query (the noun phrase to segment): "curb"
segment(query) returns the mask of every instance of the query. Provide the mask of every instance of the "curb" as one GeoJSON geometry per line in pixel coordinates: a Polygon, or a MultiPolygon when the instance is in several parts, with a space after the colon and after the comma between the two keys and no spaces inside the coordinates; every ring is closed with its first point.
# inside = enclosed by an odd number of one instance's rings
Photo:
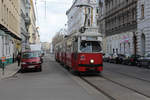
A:
{"type": "Polygon", "coordinates": [[[18,70],[11,75],[7,77],[1,78],[0,80],[3,80],[8,79],[15,76],[18,72],[19,74],[20,69],[20,67],[18,70]]]}

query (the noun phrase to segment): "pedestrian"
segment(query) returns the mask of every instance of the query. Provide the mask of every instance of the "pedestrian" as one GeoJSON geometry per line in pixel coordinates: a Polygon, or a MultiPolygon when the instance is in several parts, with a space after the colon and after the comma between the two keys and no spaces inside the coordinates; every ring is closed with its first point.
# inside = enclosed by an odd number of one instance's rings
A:
{"type": "Polygon", "coordinates": [[[40,57],[41,59],[41,63],[43,63],[43,59],[44,53],[42,53],[40,57]]]}
{"type": "Polygon", "coordinates": [[[21,58],[21,53],[18,53],[17,58],[18,66],[20,66],[21,58]]]}

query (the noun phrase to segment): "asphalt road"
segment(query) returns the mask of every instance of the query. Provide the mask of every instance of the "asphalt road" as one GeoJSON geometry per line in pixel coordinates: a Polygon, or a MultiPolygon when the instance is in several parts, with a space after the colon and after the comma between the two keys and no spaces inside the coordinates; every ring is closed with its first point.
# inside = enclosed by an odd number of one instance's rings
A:
{"type": "Polygon", "coordinates": [[[80,77],[72,75],[72,74],[62,67],[59,63],[55,62],[53,55],[47,55],[44,59],[43,67],[43,71],[41,72],[33,72],[19,73],[12,77],[8,78],[9,79],[0,80],[0,100],[150,100],[150,69],[139,68],[134,66],[128,66],[116,64],[104,63],[104,70],[100,76],[96,76],[90,75],[80,77]]]}
{"type": "Polygon", "coordinates": [[[149,80],[150,74],[150,69],[139,68],[135,66],[129,66],[117,64],[104,63],[104,70],[102,74],[102,76],[93,76],[95,77],[88,76],[84,77],[84,79],[91,83],[98,88],[104,92],[104,93],[109,95],[109,96],[115,100],[150,100],[150,78],[149,80]]]}
{"type": "Polygon", "coordinates": [[[78,77],[74,76],[71,74],[60,65],[56,62],[54,60],[53,56],[47,55],[44,60],[43,67],[43,71],[41,72],[35,72],[19,73],[13,77],[3,80],[0,81],[0,100],[110,100],[108,98],[85,82],[78,77]]]}

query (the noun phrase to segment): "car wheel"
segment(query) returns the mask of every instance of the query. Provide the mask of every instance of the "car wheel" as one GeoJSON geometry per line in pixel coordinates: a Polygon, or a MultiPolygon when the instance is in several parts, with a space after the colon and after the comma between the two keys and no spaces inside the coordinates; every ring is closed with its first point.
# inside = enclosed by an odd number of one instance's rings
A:
{"type": "Polygon", "coordinates": [[[39,73],[40,72],[42,71],[42,67],[41,67],[37,69],[39,73]]]}
{"type": "Polygon", "coordinates": [[[23,68],[21,68],[20,71],[22,73],[24,73],[25,72],[23,68]]]}

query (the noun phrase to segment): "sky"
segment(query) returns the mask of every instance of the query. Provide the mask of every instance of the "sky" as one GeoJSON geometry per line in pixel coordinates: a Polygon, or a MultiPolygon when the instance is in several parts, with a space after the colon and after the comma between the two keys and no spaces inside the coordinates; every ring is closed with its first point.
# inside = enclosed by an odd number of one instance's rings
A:
{"type": "Polygon", "coordinates": [[[37,25],[39,28],[39,30],[41,42],[51,42],[53,37],[55,36],[56,32],[57,32],[62,28],[64,28],[66,23],[67,23],[67,19],[66,12],[71,6],[72,4],[72,0],[46,0],[46,13],[45,12],[45,2],[44,2],[45,0],[37,0],[36,6],[35,8],[37,19],[37,25]]]}

